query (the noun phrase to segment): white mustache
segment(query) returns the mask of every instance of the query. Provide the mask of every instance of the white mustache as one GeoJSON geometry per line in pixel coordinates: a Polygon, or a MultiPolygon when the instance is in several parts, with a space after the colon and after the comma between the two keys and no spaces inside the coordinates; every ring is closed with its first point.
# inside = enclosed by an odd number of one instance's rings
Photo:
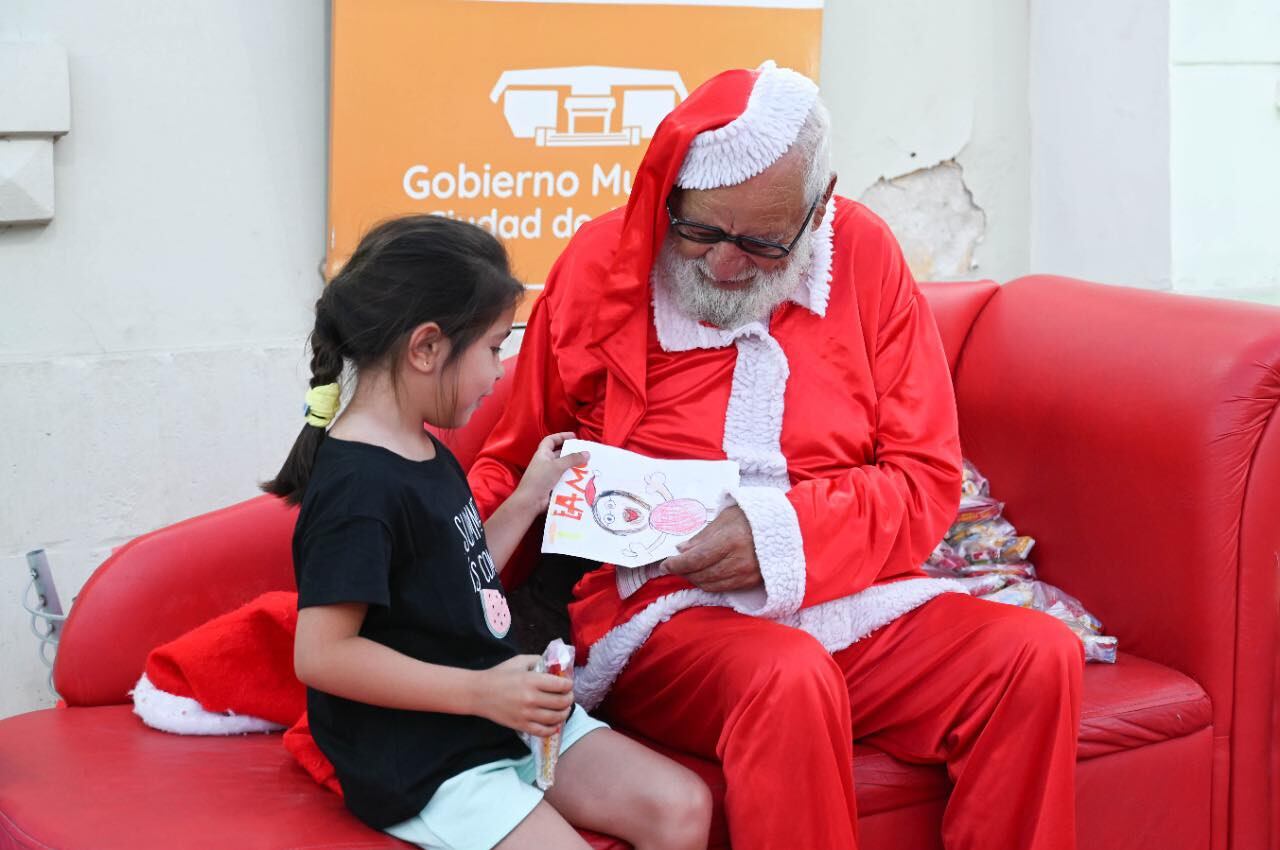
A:
{"type": "Polygon", "coordinates": [[[785,266],[772,272],[764,272],[751,266],[727,280],[718,279],[710,270],[705,257],[685,259],[679,255],[670,234],[656,261],[655,274],[661,285],[669,288],[682,312],[700,321],[706,321],[720,328],[733,328],[767,317],[773,309],[795,291],[808,267],[811,253],[810,243],[802,243],[785,266]],[[749,285],[731,290],[717,284],[744,283],[749,285]]]}
{"type": "Polygon", "coordinates": [[[756,278],[758,274],[757,270],[750,269],[746,269],[734,276],[726,278],[718,278],[710,269],[705,257],[699,257],[694,261],[696,270],[708,281],[723,283],[733,283],[744,282],[756,278]]]}

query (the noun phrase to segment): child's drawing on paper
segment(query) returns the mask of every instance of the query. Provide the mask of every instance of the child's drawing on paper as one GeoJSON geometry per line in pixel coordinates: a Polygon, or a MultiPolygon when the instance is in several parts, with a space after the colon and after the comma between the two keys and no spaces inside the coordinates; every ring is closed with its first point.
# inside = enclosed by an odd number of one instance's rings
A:
{"type": "Polygon", "coordinates": [[[551,494],[541,551],[587,558],[616,566],[620,591],[626,596],[648,580],[663,573],[660,561],[678,552],[676,544],[699,533],[715,516],[739,483],[738,466],[732,461],[670,460],[653,458],[594,442],[569,439],[561,450],[565,452],[590,451],[592,465],[570,469],[551,494]]]}
{"type": "Polygon", "coordinates": [[[663,500],[651,505],[632,493],[622,490],[609,490],[597,492],[598,473],[587,483],[585,496],[597,524],[610,533],[621,536],[631,535],[649,531],[655,532],[644,540],[630,543],[622,551],[623,557],[636,558],[649,555],[670,536],[686,537],[702,529],[715,515],[715,511],[693,498],[675,498],[666,485],[666,476],[660,472],[652,472],[645,476],[646,490],[663,500]]]}

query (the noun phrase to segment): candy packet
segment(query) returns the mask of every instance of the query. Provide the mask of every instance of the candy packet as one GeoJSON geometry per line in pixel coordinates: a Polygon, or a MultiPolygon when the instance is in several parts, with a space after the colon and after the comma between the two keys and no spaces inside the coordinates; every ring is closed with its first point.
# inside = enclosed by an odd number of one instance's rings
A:
{"type": "Polygon", "coordinates": [[[989,494],[989,482],[978,470],[972,462],[966,459],[963,464],[962,496],[967,497],[985,496],[989,494]]]}
{"type": "Polygon", "coordinates": [[[1102,624],[1076,598],[1054,586],[1038,580],[1035,568],[1028,559],[1035,544],[1034,538],[1019,534],[1013,525],[1003,517],[1004,503],[992,496],[989,482],[970,461],[965,459],[960,503],[954,523],[921,567],[930,577],[950,579],[962,585],[971,595],[991,601],[1042,611],[1062,621],[1081,640],[1087,660],[1115,664],[1117,648],[1117,638],[1102,634],[1102,624]]]}
{"type": "Polygon", "coordinates": [[[963,525],[998,518],[1004,509],[1004,503],[986,496],[967,497],[962,497],[955,521],[956,525],[963,525]]]}
{"type": "MultiPolygon", "coordinates": [[[[558,731],[551,735],[543,737],[529,737],[529,743],[533,754],[536,773],[535,782],[540,789],[545,790],[552,787],[562,741],[562,732],[558,731]]],[[[539,672],[543,672],[573,680],[575,649],[557,638],[548,645],[535,669],[539,672]]]]}

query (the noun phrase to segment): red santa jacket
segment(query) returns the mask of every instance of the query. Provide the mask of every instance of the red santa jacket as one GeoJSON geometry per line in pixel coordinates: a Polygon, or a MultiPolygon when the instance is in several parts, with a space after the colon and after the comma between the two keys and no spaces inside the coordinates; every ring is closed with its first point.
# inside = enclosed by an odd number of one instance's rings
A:
{"type": "Polygon", "coordinates": [[[738,461],[743,485],[733,496],[751,524],[764,582],[762,589],[730,594],[707,593],[674,575],[655,579],[626,600],[620,599],[611,565],[590,573],[576,586],[570,611],[579,658],[577,698],[589,708],[601,701],[618,673],[659,622],[693,605],[724,605],[748,615],[767,617],[807,630],[834,652],[943,592],[963,590],[952,582],[925,578],[919,567],[946,531],[958,506],[962,468],[952,383],[936,326],[889,229],[857,202],[836,197],[813,235],[813,260],[798,290],[764,323],[726,331],[697,323],[679,311],[660,287],[647,286],[647,339],[627,354],[631,382],[643,382],[639,392],[619,393],[617,369],[600,356],[602,339],[615,332],[598,318],[619,313],[605,285],[622,229],[621,209],[584,225],[554,267],[524,335],[510,403],[468,475],[480,510],[487,517],[513,490],[539,439],[560,430],[655,457],[738,461]],[[613,407],[634,407],[622,418],[613,407]]]}

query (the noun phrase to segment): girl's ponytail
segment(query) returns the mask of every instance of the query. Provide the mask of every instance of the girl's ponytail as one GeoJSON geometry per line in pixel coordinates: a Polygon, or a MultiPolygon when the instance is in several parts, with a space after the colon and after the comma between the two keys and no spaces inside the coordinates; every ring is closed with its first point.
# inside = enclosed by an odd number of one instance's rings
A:
{"type": "Polygon", "coordinates": [[[348,364],[358,378],[363,370],[388,363],[402,350],[413,327],[435,321],[452,346],[444,366],[449,367],[506,311],[514,306],[524,289],[511,275],[505,249],[490,233],[473,224],[433,215],[416,215],[388,220],[368,232],[316,303],[316,323],[310,339],[312,353],[308,424],[303,428],[278,475],[261,489],[298,505],[310,479],[318,451],[337,408],[337,383],[348,364]]]}
{"type": "Polygon", "coordinates": [[[279,472],[273,480],[263,483],[260,488],[268,493],[281,497],[290,505],[299,504],[311,476],[319,448],[327,434],[327,426],[337,411],[338,385],[344,366],[344,358],[335,334],[334,323],[329,320],[326,299],[323,295],[316,305],[317,321],[309,340],[312,351],[309,402],[305,413],[307,420],[279,472]],[[324,398],[325,404],[312,403],[311,398],[324,398]]]}

